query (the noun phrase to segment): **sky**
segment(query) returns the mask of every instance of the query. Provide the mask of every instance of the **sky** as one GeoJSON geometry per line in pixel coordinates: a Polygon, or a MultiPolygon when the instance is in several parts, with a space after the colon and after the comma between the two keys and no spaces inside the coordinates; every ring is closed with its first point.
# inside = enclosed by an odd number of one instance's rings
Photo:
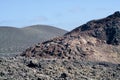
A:
{"type": "Polygon", "coordinates": [[[114,13],[116,11],[120,11],[120,0],[0,0],[0,26],[11,26],[20,28],[22,27],[39,24],[45,25],[49,25],[53,26],[70,31],[71,30],[81,25],[86,23],[88,21],[95,19],[103,18],[109,15],[114,13]]]}

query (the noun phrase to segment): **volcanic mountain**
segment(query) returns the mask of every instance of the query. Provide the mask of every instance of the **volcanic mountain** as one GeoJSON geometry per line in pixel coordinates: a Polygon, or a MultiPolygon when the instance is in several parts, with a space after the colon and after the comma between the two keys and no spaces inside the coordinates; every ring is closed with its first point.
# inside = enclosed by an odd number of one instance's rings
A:
{"type": "Polygon", "coordinates": [[[59,37],[57,37],[53,39],[40,43],[37,44],[32,47],[29,48],[20,55],[22,56],[30,57],[47,58],[52,58],[67,59],[74,60],[72,59],[79,60],[83,60],[94,61],[94,62],[98,61],[103,62],[120,63],[120,11],[119,13],[118,11],[113,14],[107,17],[102,19],[89,21],[89,22],[80,26],[68,33],[63,36],[59,37]]]}
{"type": "Polygon", "coordinates": [[[48,40],[51,38],[53,38],[59,36],[60,36],[66,33],[67,31],[51,26],[45,25],[34,25],[30,26],[22,28],[18,28],[5,26],[1,26],[0,29],[0,53],[13,53],[22,52],[24,49],[29,47],[36,43],[48,40]]]}

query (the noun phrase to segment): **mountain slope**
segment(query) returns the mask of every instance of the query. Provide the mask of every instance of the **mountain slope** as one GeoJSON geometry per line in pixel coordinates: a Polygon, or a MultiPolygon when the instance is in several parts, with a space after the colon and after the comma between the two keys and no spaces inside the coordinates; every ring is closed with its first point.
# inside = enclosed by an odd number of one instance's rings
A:
{"type": "Polygon", "coordinates": [[[49,58],[57,58],[68,59],[85,60],[97,62],[96,61],[104,62],[118,63],[116,64],[120,63],[120,44],[119,46],[120,40],[120,12],[115,12],[115,13],[103,19],[98,20],[94,20],[89,22],[88,23],[81,26],[75,29],[61,37],[57,37],[55,38],[42,43],[40,43],[34,46],[27,49],[23,52],[22,56],[30,57],[49,58]]]}
{"type": "Polygon", "coordinates": [[[30,26],[23,28],[16,28],[4,26],[2,27],[1,25],[0,30],[0,52],[3,53],[17,52],[21,52],[26,48],[36,43],[44,41],[57,36],[60,36],[66,33],[67,31],[57,28],[51,26],[43,25],[32,25],[34,26],[30,26]]]}
{"type": "Polygon", "coordinates": [[[72,35],[77,35],[75,36],[80,35],[84,35],[86,34],[93,37],[97,38],[101,40],[105,40],[107,44],[118,45],[120,42],[120,12],[115,12],[114,14],[107,17],[103,19],[95,20],[93,20],[77,28],[66,34],[67,36],[67,34],[72,35]]]}

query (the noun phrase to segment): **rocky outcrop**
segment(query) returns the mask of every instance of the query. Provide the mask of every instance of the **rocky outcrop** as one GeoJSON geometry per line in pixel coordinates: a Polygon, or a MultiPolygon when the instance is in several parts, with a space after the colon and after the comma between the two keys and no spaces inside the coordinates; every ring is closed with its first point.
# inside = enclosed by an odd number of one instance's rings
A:
{"type": "Polygon", "coordinates": [[[27,49],[20,55],[23,56],[30,57],[47,58],[52,58],[69,59],[74,59],[94,61],[102,61],[115,63],[119,63],[120,61],[120,45],[119,47],[120,39],[120,14],[119,12],[115,12],[115,13],[105,18],[97,20],[93,20],[75,29],[61,37],[58,37],[36,45],[27,49]]]}
{"type": "Polygon", "coordinates": [[[93,20],[77,28],[66,34],[67,35],[73,35],[78,34],[75,36],[82,35],[87,35],[97,38],[101,40],[105,40],[107,44],[118,45],[119,45],[120,41],[120,12],[118,11],[113,14],[105,18],[98,20],[93,20]]]}

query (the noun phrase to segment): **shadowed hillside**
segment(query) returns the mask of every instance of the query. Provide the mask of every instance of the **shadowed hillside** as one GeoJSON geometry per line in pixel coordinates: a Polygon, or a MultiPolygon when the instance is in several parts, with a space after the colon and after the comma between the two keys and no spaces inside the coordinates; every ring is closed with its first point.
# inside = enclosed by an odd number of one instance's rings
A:
{"type": "Polygon", "coordinates": [[[9,53],[14,52],[12,53],[16,52],[20,52],[24,50],[26,48],[33,45],[33,44],[47,40],[57,36],[60,36],[66,33],[66,31],[61,29],[50,26],[44,25],[32,25],[34,26],[30,26],[22,28],[17,28],[4,26],[2,27],[1,25],[0,30],[0,53],[9,53]]]}

